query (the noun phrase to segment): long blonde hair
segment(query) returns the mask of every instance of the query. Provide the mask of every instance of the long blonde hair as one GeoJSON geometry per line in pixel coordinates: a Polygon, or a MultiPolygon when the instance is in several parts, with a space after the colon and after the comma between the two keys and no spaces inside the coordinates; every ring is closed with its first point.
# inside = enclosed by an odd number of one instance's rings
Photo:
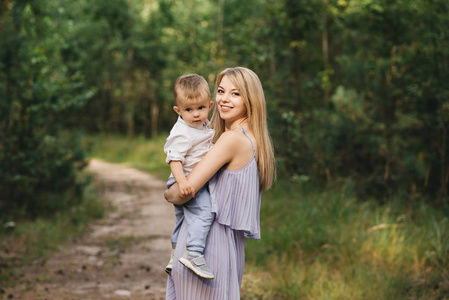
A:
{"type": "MultiPolygon", "coordinates": [[[[217,93],[218,87],[223,77],[227,76],[232,83],[238,90],[246,106],[248,122],[257,144],[256,151],[256,155],[260,181],[260,187],[262,191],[270,188],[275,176],[275,162],[272,142],[268,132],[267,123],[266,104],[262,85],[257,75],[250,69],[242,67],[236,67],[234,68],[228,68],[222,71],[217,77],[215,87],[215,96],[217,93]]],[[[214,140],[216,141],[225,130],[225,122],[220,117],[217,105],[215,105],[211,122],[215,132],[214,140]]]]}

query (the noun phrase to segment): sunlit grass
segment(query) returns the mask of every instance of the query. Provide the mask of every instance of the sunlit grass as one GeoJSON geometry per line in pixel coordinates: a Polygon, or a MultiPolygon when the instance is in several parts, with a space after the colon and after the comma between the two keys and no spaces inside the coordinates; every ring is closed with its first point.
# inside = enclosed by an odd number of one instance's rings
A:
{"type": "Polygon", "coordinates": [[[290,184],[280,183],[271,191],[264,194],[261,214],[262,230],[262,241],[247,241],[247,267],[243,284],[244,299],[427,299],[449,299],[449,241],[447,216],[418,201],[407,207],[393,204],[379,205],[374,200],[358,202],[349,191],[337,187],[320,190],[308,187],[303,184],[290,184]]]}
{"type": "Polygon", "coordinates": [[[85,148],[89,157],[102,159],[107,161],[119,163],[148,172],[158,177],[159,179],[166,180],[170,174],[170,168],[165,162],[165,155],[163,148],[167,136],[163,135],[155,139],[150,139],[140,136],[130,139],[116,135],[96,134],[98,135],[85,135],[82,140],[85,148]]]}

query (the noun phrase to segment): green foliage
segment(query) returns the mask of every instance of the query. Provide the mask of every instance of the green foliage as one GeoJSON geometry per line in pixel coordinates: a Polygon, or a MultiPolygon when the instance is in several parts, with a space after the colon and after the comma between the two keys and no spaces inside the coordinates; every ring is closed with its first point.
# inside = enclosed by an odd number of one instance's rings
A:
{"type": "MultiPolygon", "coordinates": [[[[359,196],[375,195],[380,199],[386,199],[397,192],[414,197],[426,194],[435,205],[444,205],[448,195],[447,132],[449,125],[446,111],[448,91],[445,87],[449,74],[448,63],[448,5],[446,1],[403,1],[395,2],[373,1],[328,1],[324,10],[314,10],[302,22],[279,24],[271,30],[293,27],[302,39],[293,44],[301,50],[293,50],[289,55],[299,55],[299,66],[296,70],[294,60],[288,67],[298,89],[288,88],[277,92],[271,96],[283,99],[277,101],[281,114],[272,109],[276,125],[274,129],[280,162],[290,174],[301,174],[312,178],[317,181],[330,181],[341,177],[354,179],[359,196]],[[307,27],[308,21],[317,27],[307,27]],[[320,58],[309,50],[319,53],[320,58]],[[321,40],[316,39],[321,32],[321,40]]],[[[294,9],[286,15],[306,13],[301,9],[294,9]]],[[[319,5],[319,0],[309,6],[319,5]]]]}
{"type": "Polygon", "coordinates": [[[65,65],[61,63],[59,51],[64,43],[64,26],[60,27],[58,21],[51,18],[56,12],[42,1],[24,1],[11,3],[0,13],[1,23],[0,55],[2,63],[0,67],[0,154],[0,209],[2,215],[10,213],[50,214],[61,208],[70,206],[70,201],[74,201],[82,195],[81,186],[75,181],[75,169],[83,166],[84,155],[76,135],[62,137],[58,135],[60,123],[58,119],[61,112],[77,109],[92,95],[91,91],[83,88],[81,75],[77,74],[69,74],[65,65]]]}
{"type": "Polygon", "coordinates": [[[60,185],[68,187],[73,159],[64,159],[72,150],[59,140],[58,129],[81,127],[90,133],[125,134],[131,139],[135,136],[156,137],[169,130],[177,118],[173,111],[173,83],[179,75],[193,72],[204,76],[212,86],[218,72],[226,67],[241,65],[253,69],[262,80],[268,105],[269,123],[282,176],[297,176],[321,185],[343,180],[353,183],[358,196],[376,195],[378,201],[386,202],[397,193],[404,195],[404,202],[424,195],[433,204],[443,208],[447,203],[449,183],[449,148],[448,143],[449,113],[447,81],[449,77],[449,3],[444,0],[383,1],[379,0],[224,1],[190,0],[182,2],[170,0],[102,1],[35,0],[2,2],[0,13],[0,157],[6,193],[20,191],[22,200],[42,188],[36,184],[42,177],[46,191],[55,174],[62,174],[60,185]]]}
{"type": "Polygon", "coordinates": [[[80,73],[84,75],[85,85],[96,90],[95,101],[90,101],[81,111],[64,115],[66,127],[82,122],[83,128],[94,132],[127,133],[130,138],[135,133],[156,136],[159,124],[168,127],[166,116],[171,107],[164,105],[165,96],[163,71],[167,64],[167,46],[162,37],[163,25],[170,21],[170,4],[164,2],[159,5],[142,1],[132,1],[113,0],[115,1],[64,1],[63,17],[68,19],[71,26],[66,43],[61,51],[64,64],[68,67],[70,73],[80,73]]]}
{"type": "Polygon", "coordinates": [[[407,299],[415,297],[421,299],[446,299],[447,291],[444,286],[448,281],[449,251],[449,237],[442,232],[448,231],[448,216],[443,212],[437,211],[419,199],[407,206],[403,205],[404,200],[397,197],[387,205],[380,205],[372,199],[358,202],[349,186],[336,185],[326,189],[311,187],[309,183],[304,183],[299,179],[290,182],[280,181],[271,191],[264,193],[261,211],[262,240],[248,240],[246,244],[247,262],[245,279],[243,285],[244,299],[407,299]]]}

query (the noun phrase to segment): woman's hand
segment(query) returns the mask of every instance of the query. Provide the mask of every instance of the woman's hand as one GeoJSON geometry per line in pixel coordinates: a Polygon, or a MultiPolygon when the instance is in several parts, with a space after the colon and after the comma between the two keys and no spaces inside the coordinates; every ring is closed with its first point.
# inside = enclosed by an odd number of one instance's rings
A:
{"type": "Polygon", "coordinates": [[[183,196],[181,191],[177,183],[174,183],[170,188],[170,189],[164,191],[164,198],[170,203],[180,205],[184,204],[192,198],[193,198],[192,194],[189,194],[185,196],[183,196]]]}

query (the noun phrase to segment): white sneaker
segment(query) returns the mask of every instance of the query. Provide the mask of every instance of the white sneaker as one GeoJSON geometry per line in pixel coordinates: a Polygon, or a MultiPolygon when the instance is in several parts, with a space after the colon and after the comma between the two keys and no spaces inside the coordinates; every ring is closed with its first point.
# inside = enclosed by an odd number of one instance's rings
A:
{"type": "Polygon", "coordinates": [[[183,255],[179,260],[179,261],[194,272],[199,276],[203,278],[209,279],[213,279],[214,278],[214,274],[212,273],[208,267],[203,255],[196,256],[191,254],[188,250],[183,255]]]}

